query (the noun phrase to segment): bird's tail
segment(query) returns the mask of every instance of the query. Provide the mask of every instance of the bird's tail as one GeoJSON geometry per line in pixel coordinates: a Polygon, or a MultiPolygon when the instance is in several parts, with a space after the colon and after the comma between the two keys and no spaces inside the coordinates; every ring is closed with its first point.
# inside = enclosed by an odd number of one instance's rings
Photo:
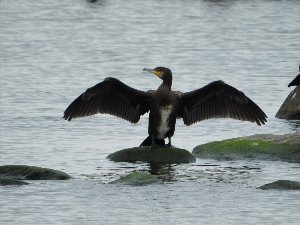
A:
{"type": "MultiPolygon", "coordinates": [[[[153,137],[149,136],[139,145],[142,146],[151,146],[152,142],[152,138],[153,137]]],[[[164,139],[154,139],[156,145],[165,145],[165,143],[164,139]]]]}

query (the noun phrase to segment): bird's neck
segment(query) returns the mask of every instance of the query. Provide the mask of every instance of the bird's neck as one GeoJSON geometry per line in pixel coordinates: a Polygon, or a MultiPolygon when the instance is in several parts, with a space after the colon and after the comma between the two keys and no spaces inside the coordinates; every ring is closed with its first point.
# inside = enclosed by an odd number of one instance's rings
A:
{"type": "Polygon", "coordinates": [[[172,82],[172,78],[167,78],[169,79],[164,79],[162,84],[160,85],[159,89],[169,89],[167,90],[171,91],[172,82]]]}
{"type": "Polygon", "coordinates": [[[172,81],[170,82],[166,82],[164,81],[159,87],[158,89],[162,90],[162,89],[166,90],[171,91],[172,81]]]}

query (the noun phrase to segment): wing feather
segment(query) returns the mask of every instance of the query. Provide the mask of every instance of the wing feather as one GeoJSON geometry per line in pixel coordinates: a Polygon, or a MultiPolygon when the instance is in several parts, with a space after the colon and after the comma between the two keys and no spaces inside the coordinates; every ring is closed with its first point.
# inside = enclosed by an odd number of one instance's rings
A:
{"type": "Polygon", "coordinates": [[[225,118],[227,117],[240,120],[254,122],[260,125],[265,123],[267,118],[266,114],[262,111],[258,105],[256,104],[242,92],[231,86],[227,84],[222,81],[215,81],[203,87],[204,88],[197,89],[191,92],[184,93],[179,95],[179,110],[178,117],[182,117],[185,124],[188,125],[204,120],[212,118],[225,118]]]}
{"type": "Polygon", "coordinates": [[[137,123],[139,120],[141,115],[145,114],[150,108],[149,104],[150,104],[151,93],[138,90],[130,87],[123,83],[117,79],[113,78],[106,78],[105,80],[92,87],[88,89],[74,100],[67,108],[64,112],[64,119],[69,120],[69,121],[77,117],[81,117],[93,115],[98,113],[109,114],[119,117],[133,123],[137,123]]]}

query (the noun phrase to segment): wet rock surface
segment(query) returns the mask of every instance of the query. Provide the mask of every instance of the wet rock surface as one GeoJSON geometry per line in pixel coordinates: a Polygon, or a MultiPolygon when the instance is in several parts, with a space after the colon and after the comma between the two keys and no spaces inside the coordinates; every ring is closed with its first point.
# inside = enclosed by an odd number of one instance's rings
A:
{"type": "Polygon", "coordinates": [[[184,149],[180,149],[175,147],[174,148],[162,147],[156,148],[158,149],[151,150],[149,146],[144,146],[142,147],[137,147],[125,149],[118,151],[107,156],[107,158],[113,161],[118,162],[130,162],[143,161],[147,162],[168,163],[186,163],[195,162],[195,157],[188,151],[184,149]]]}
{"type": "Polygon", "coordinates": [[[71,176],[63,172],[56,170],[45,168],[33,166],[21,165],[3,165],[5,166],[0,166],[0,178],[5,185],[9,185],[10,183],[13,185],[19,183],[19,184],[26,183],[26,182],[22,180],[64,180],[69,179],[72,177],[71,176]]]}
{"type": "Polygon", "coordinates": [[[9,178],[1,178],[0,176],[0,184],[1,186],[12,185],[17,185],[17,186],[29,184],[26,182],[21,180],[9,178]]]}
{"type": "Polygon", "coordinates": [[[273,182],[259,187],[259,189],[266,190],[274,189],[281,190],[300,190],[300,182],[287,180],[280,180],[273,182]]]}

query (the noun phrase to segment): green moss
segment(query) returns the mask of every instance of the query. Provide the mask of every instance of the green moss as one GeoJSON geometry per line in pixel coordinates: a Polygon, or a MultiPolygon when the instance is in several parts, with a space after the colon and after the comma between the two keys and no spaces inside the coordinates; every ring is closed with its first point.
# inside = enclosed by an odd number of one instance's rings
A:
{"type": "Polygon", "coordinates": [[[274,189],[283,190],[300,190],[300,182],[287,180],[279,180],[268,184],[262,185],[264,186],[259,187],[259,189],[266,190],[274,189]]]}
{"type": "Polygon", "coordinates": [[[17,186],[21,185],[25,185],[28,184],[28,183],[21,180],[14,179],[8,178],[0,178],[0,185],[4,186],[9,185],[19,185],[17,186]]]}
{"type": "Polygon", "coordinates": [[[156,183],[161,183],[161,182],[157,177],[146,172],[142,172],[136,171],[132,173],[117,180],[110,182],[110,183],[115,184],[119,184],[136,185],[144,185],[156,183]]]}
{"type": "Polygon", "coordinates": [[[141,161],[161,163],[186,163],[193,162],[195,161],[195,157],[188,151],[183,149],[163,147],[152,150],[148,147],[133,147],[135,148],[130,148],[121,150],[111,154],[107,156],[107,158],[113,161],[118,162],[130,162],[141,161]]]}
{"type": "Polygon", "coordinates": [[[22,179],[29,180],[64,180],[69,179],[72,177],[67,174],[63,172],[51,169],[38,167],[34,166],[18,165],[6,165],[4,166],[0,166],[0,177],[7,178],[19,179],[24,180],[22,179]]]}
{"type": "Polygon", "coordinates": [[[193,153],[195,155],[198,157],[207,158],[214,158],[222,160],[227,159],[235,159],[246,158],[261,159],[278,160],[282,160],[292,162],[300,162],[300,144],[279,143],[275,143],[271,141],[256,140],[242,139],[230,139],[228,140],[218,141],[200,145],[194,148],[193,153]]]}

